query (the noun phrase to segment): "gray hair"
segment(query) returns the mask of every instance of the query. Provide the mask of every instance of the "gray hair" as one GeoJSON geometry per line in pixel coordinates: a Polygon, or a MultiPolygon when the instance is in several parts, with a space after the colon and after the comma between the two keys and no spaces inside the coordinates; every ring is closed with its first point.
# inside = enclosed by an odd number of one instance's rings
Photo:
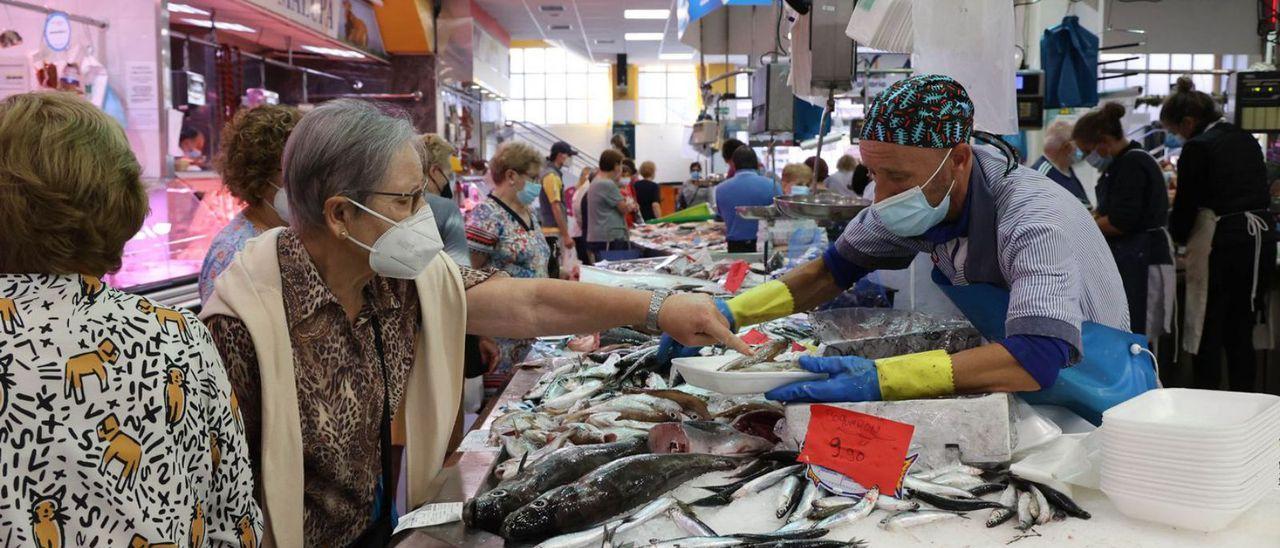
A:
{"type": "Polygon", "coordinates": [[[1044,149],[1056,149],[1071,141],[1072,131],[1074,126],[1073,122],[1059,118],[1049,125],[1045,130],[1045,136],[1044,149]]]}
{"type": "Polygon", "coordinates": [[[391,160],[407,143],[420,148],[414,127],[404,115],[361,100],[339,99],[327,103],[304,115],[288,138],[282,158],[282,178],[288,197],[294,228],[319,228],[325,226],[324,203],[330,197],[344,195],[356,200],[362,200],[385,181],[391,160]]]}

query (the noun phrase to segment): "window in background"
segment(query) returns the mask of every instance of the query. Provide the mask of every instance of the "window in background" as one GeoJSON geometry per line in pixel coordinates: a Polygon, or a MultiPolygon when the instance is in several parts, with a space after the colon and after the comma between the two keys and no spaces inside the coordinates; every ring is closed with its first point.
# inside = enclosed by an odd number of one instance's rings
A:
{"type": "Polygon", "coordinates": [[[693,122],[697,115],[697,106],[696,102],[697,86],[695,67],[691,65],[660,64],[640,66],[638,76],[638,91],[637,114],[639,123],[664,124],[688,124],[693,122]]]}
{"type": "MultiPolygon", "coordinates": [[[[1100,77],[1116,75],[1101,73],[1101,69],[1121,69],[1135,71],[1146,69],[1175,72],[1171,74],[1154,74],[1142,73],[1129,76],[1110,78],[1099,82],[1099,92],[1115,91],[1136,86],[1143,87],[1142,96],[1166,97],[1183,71],[1225,69],[1241,70],[1248,67],[1248,55],[1125,53],[1101,53],[1100,61],[1127,60],[1122,63],[1118,62],[1100,66],[1100,77]]],[[[1195,74],[1191,76],[1197,90],[1212,94],[1220,94],[1228,91],[1228,76],[1217,76],[1209,74],[1195,74]]],[[[1141,112],[1154,110],[1158,111],[1158,107],[1144,105],[1137,108],[1141,112]]]]}
{"type": "Polygon", "coordinates": [[[574,53],[558,47],[518,48],[510,50],[511,83],[511,97],[503,105],[503,114],[506,119],[543,125],[552,124],[607,124],[612,115],[612,97],[607,64],[596,64],[574,53]]]}

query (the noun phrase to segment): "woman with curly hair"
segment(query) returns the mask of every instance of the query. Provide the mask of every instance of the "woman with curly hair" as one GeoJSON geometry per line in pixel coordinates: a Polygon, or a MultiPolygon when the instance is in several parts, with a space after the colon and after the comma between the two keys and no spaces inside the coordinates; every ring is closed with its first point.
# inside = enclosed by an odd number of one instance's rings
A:
{"type": "Polygon", "coordinates": [[[288,201],[281,187],[281,159],[288,136],[302,115],[296,108],[276,105],[263,105],[247,110],[242,110],[224,127],[221,150],[215,158],[215,166],[229,192],[246,206],[215,237],[204,260],[199,278],[199,291],[202,304],[206,302],[213,291],[215,279],[231,262],[236,253],[242,249],[246,241],[269,229],[289,224],[288,201]]]}

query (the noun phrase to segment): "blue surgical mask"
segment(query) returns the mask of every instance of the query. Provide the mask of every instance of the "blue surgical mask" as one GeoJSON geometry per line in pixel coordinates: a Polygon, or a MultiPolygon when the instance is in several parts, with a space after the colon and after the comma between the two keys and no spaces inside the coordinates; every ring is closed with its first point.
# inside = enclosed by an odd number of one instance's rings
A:
{"type": "Polygon", "coordinates": [[[923,185],[913,188],[877,203],[872,206],[879,216],[883,225],[890,231],[899,236],[909,238],[919,236],[942,221],[949,210],[950,202],[950,193],[954,186],[954,178],[950,184],[947,194],[937,206],[932,206],[923,192],[923,187],[928,186],[944,165],[949,157],[951,149],[949,149],[941,162],[923,185]]]}
{"type": "Polygon", "coordinates": [[[1100,172],[1105,171],[1112,159],[1102,156],[1095,150],[1087,155],[1083,160],[1100,172]]]}
{"type": "Polygon", "coordinates": [[[700,171],[694,171],[690,173],[690,179],[696,181],[700,180],[702,179],[702,175],[700,171]]]}
{"type": "Polygon", "coordinates": [[[518,193],[518,198],[520,202],[526,205],[531,204],[538,199],[542,189],[542,186],[538,183],[531,181],[526,181],[524,185],[518,193]]]}
{"type": "Polygon", "coordinates": [[[1166,131],[1164,145],[1167,150],[1180,149],[1183,145],[1183,139],[1176,134],[1170,131],[1166,131]]]}
{"type": "Polygon", "coordinates": [[[797,185],[792,187],[791,191],[791,195],[795,196],[802,195],[809,195],[810,191],[809,187],[805,186],[801,186],[797,185]]]}
{"type": "Polygon", "coordinates": [[[1071,158],[1071,163],[1074,164],[1079,163],[1084,160],[1084,154],[1077,148],[1073,150],[1071,158]]]}

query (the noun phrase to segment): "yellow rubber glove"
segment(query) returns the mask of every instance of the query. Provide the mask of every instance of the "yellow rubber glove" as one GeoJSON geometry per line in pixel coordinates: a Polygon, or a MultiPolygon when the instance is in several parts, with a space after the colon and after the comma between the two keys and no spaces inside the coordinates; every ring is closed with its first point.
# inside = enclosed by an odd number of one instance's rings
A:
{"type": "Polygon", "coordinates": [[[927,398],[955,394],[955,389],[952,359],[944,349],[920,353],[903,355],[876,360],[877,374],[883,401],[927,398]]]}
{"type": "Polygon", "coordinates": [[[727,301],[727,305],[733,316],[734,328],[738,329],[789,315],[794,313],[794,301],[790,290],[782,281],[772,280],[749,290],[727,301]]]}

